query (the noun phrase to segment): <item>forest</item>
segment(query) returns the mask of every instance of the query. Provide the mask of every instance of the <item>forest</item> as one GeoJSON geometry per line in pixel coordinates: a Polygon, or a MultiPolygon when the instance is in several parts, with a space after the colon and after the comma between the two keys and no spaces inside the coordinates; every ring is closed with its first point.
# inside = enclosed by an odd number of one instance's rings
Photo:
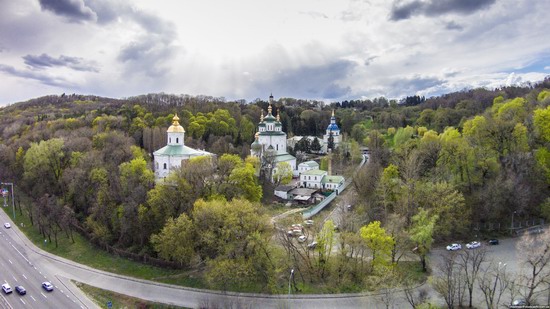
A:
{"type": "Polygon", "coordinates": [[[262,110],[267,110],[268,102],[260,99],[250,102],[203,96],[150,94],[122,99],[73,94],[51,95],[0,108],[0,180],[15,183],[18,191],[31,199],[29,203],[17,202],[17,210],[29,216],[33,225],[54,244],[59,237],[72,237],[73,233],[84,233],[92,242],[163,261],[171,267],[201,270],[206,287],[224,290],[275,292],[284,289],[289,267],[296,269],[294,289],[308,292],[308,286],[322,287],[324,292],[361,290],[378,285],[381,277],[387,278],[388,270],[406,267],[401,257],[414,247],[419,269],[426,269],[426,255],[434,243],[471,237],[472,233],[488,235],[508,234],[525,221],[550,220],[550,77],[539,83],[495,89],[471,89],[431,98],[412,96],[399,101],[382,98],[325,103],[313,100],[278,98],[274,107],[288,136],[321,136],[329,123],[333,108],[344,139],[332,159],[349,175],[360,158],[359,147],[369,147],[369,162],[353,177],[353,188],[357,193],[353,215],[347,216],[336,230],[332,221],[306,228],[311,238],[318,242],[314,251],[280,232],[269,220],[274,211],[273,185],[257,177],[258,160],[248,157],[262,110]],[[152,167],[152,153],[166,144],[166,131],[176,113],[186,132],[185,145],[215,153],[216,157],[190,159],[164,183],[155,183],[152,167]]]}

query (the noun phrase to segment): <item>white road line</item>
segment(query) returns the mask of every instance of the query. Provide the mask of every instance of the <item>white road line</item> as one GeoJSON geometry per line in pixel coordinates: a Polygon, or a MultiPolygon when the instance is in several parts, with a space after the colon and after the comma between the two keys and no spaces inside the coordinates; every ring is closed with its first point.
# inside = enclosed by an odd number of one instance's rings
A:
{"type": "Polygon", "coordinates": [[[36,300],[33,296],[29,296],[32,298],[30,299],[34,299],[32,300],[36,302],[36,300]]]}
{"type": "Polygon", "coordinates": [[[7,260],[10,262],[8,263],[13,264],[13,262],[9,259],[7,260]]]}
{"type": "Polygon", "coordinates": [[[12,275],[12,278],[17,282],[18,282],[17,278],[12,275]]]}
{"type": "Polygon", "coordinates": [[[27,304],[23,301],[23,299],[22,298],[19,298],[21,302],[25,305],[27,304]]]}
{"type": "Polygon", "coordinates": [[[13,245],[11,246],[24,258],[27,263],[31,264],[29,260],[13,245]]]}
{"type": "Polygon", "coordinates": [[[43,297],[47,298],[47,297],[43,292],[40,293],[43,297]]]}
{"type": "Polygon", "coordinates": [[[23,273],[22,275],[27,281],[28,279],[23,273]]]}

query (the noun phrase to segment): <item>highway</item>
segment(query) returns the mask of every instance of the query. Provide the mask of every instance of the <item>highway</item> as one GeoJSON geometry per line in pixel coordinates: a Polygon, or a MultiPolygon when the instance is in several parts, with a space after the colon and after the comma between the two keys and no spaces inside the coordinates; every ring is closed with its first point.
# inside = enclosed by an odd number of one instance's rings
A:
{"type": "Polygon", "coordinates": [[[41,267],[34,264],[33,259],[29,259],[25,249],[19,243],[15,229],[3,227],[5,214],[2,214],[2,223],[0,233],[0,284],[8,283],[14,291],[8,295],[2,292],[3,302],[0,302],[3,306],[15,308],[89,308],[84,304],[66,286],[68,282],[64,282],[55,276],[55,273],[46,271],[41,267]],[[54,290],[50,292],[45,291],[40,284],[45,281],[50,281],[54,286],[54,290]],[[19,295],[15,290],[16,285],[22,285],[27,291],[27,295],[19,295]]]}

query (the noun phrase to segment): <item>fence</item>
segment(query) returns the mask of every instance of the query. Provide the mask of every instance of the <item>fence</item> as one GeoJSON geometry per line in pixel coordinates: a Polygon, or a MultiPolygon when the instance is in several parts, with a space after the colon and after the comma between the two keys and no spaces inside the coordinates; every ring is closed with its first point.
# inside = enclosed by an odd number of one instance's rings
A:
{"type": "MultiPolygon", "coordinates": [[[[310,207],[303,212],[303,218],[308,219],[312,217],[318,213],[331,202],[335,199],[338,194],[343,192],[346,188],[353,180],[350,178],[337,188],[332,194],[327,197],[322,201],[316,205],[310,207]]],[[[363,158],[357,169],[355,173],[366,163],[368,156],[363,154],[363,158]]]]}

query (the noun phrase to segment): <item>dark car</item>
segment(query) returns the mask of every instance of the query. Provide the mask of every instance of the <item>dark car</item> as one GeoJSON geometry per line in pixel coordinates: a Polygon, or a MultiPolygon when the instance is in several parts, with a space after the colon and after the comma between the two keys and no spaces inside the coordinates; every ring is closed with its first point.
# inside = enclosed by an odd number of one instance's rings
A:
{"type": "Polygon", "coordinates": [[[53,285],[49,282],[44,282],[43,281],[42,286],[46,291],[53,291],[53,285]]]}
{"type": "Polygon", "coordinates": [[[499,240],[497,239],[490,239],[488,242],[489,245],[497,245],[499,244],[499,240]]]}
{"type": "Polygon", "coordinates": [[[16,286],[15,289],[17,293],[21,295],[25,295],[26,293],[26,291],[24,287],[22,286],[16,286]]]}

